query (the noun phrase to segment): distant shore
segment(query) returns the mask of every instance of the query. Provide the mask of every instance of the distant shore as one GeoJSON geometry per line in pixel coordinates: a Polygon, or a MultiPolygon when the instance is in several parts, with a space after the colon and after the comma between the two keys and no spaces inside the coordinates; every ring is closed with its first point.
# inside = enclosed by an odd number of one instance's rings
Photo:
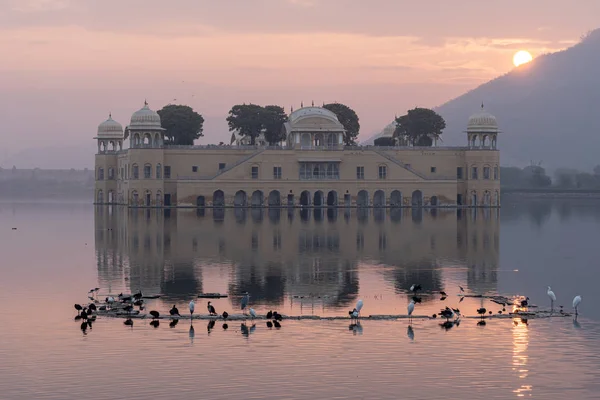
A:
{"type": "Polygon", "coordinates": [[[553,188],[501,188],[502,195],[530,197],[559,198],[596,198],[600,199],[600,189],[575,189],[553,188]]]}

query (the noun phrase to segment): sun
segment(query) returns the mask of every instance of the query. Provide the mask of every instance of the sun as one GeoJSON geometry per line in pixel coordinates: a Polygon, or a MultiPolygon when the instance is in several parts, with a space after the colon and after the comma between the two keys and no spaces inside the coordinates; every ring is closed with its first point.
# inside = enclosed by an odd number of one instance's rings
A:
{"type": "Polygon", "coordinates": [[[516,67],[529,62],[533,60],[532,56],[529,52],[524,50],[521,50],[514,54],[513,58],[513,62],[516,67]]]}

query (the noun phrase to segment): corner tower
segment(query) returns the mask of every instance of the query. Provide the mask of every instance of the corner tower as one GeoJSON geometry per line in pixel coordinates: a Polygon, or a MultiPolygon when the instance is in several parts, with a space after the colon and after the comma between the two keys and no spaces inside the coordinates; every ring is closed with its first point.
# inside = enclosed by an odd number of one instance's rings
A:
{"type": "Polygon", "coordinates": [[[97,140],[98,147],[98,151],[95,157],[95,194],[94,203],[99,204],[111,204],[117,202],[116,192],[117,188],[117,153],[123,149],[123,129],[121,124],[111,118],[113,117],[109,113],[109,118],[103,122],[98,126],[97,135],[94,139],[97,140]]]}

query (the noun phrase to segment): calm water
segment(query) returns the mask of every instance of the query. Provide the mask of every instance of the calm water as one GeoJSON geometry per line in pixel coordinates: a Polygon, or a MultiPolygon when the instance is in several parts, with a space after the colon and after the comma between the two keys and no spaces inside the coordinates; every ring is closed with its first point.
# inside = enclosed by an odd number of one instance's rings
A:
{"type": "MultiPolygon", "coordinates": [[[[545,399],[600,399],[600,320],[597,259],[600,228],[600,202],[515,200],[505,199],[502,211],[466,211],[413,212],[409,210],[330,211],[190,210],[170,211],[99,208],[84,204],[0,204],[1,297],[0,386],[2,399],[195,399],[202,398],[319,399],[440,399],[504,399],[522,397],[545,399]],[[144,319],[127,328],[120,319],[99,319],[84,333],[76,321],[73,303],[86,301],[86,290],[99,285],[101,294],[142,290],[146,294],[162,294],[161,300],[150,300],[147,308],[165,312],[175,303],[183,311],[198,292],[251,293],[251,304],[260,314],[272,308],[286,314],[345,315],[360,297],[364,300],[363,314],[404,314],[409,300],[408,287],[418,281],[426,291],[414,314],[431,315],[445,305],[459,306],[463,314],[474,315],[482,300],[468,299],[459,304],[458,286],[473,294],[528,295],[533,303],[549,308],[545,287],[550,284],[558,297],[557,303],[568,309],[575,294],[583,295],[580,317],[524,321],[492,320],[479,327],[476,320],[463,318],[461,324],[445,332],[435,320],[395,321],[363,321],[360,327],[350,327],[350,321],[282,321],[282,329],[268,329],[263,321],[242,330],[239,322],[230,321],[226,331],[220,321],[209,331],[206,321],[194,321],[192,335],[189,320],[171,327],[166,319],[155,329],[144,319]],[[439,290],[449,292],[448,300],[439,301],[439,290]]],[[[218,312],[239,310],[238,296],[212,301],[218,312]]],[[[496,313],[501,307],[486,301],[482,304],[496,313]]],[[[205,313],[206,301],[198,298],[197,309],[205,313]]]]}

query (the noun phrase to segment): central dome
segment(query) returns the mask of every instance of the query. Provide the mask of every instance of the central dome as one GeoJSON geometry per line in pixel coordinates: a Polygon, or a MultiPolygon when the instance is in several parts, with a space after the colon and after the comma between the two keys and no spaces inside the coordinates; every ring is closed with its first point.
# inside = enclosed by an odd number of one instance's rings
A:
{"type": "Polygon", "coordinates": [[[481,111],[471,116],[468,121],[467,132],[498,132],[498,124],[495,116],[485,111],[482,104],[481,111]]]}
{"type": "Polygon", "coordinates": [[[128,128],[133,129],[139,128],[146,129],[162,129],[161,124],[161,120],[159,114],[149,108],[146,101],[144,107],[134,113],[131,117],[130,124],[128,128]]]}
{"type": "Polygon", "coordinates": [[[113,120],[111,115],[108,116],[110,117],[99,125],[97,130],[98,136],[117,136],[122,137],[123,133],[123,128],[121,124],[114,120],[113,120]]]}

